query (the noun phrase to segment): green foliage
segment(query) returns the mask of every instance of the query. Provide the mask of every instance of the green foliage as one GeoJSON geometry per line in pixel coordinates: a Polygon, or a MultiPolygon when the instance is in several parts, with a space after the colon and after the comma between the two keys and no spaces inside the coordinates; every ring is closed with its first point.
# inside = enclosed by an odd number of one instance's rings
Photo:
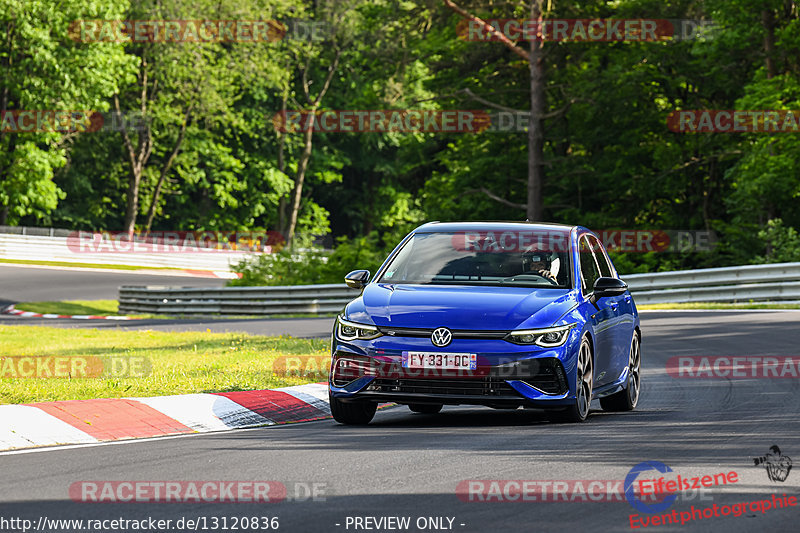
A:
{"type": "MultiPolygon", "coordinates": [[[[119,19],[128,7],[127,1],[99,0],[0,0],[0,112],[19,110],[48,111],[107,110],[109,98],[134,70],[138,59],[125,54],[121,44],[80,44],[70,38],[69,31],[71,21],[102,16],[119,19]]],[[[53,183],[55,169],[65,166],[67,159],[65,144],[77,134],[51,131],[24,132],[0,129],[0,211],[7,209],[8,222],[17,224],[24,216],[36,221],[55,210],[58,200],[66,198],[64,192],[53,183]]]]}
{"type": "Polygon", "coordinates": [[[800,261],[800,235],[793,227],[786,227],[781,219],[773,219],[768,221],[765,229],[759,231],[758,236],[766,245],[766,254],[755,257],[753,263],[770,263],[793,262],[800,261]]]}
{"type": "Polygon", "coordinates": [[[260,255],[253,259],[243,261],[232,270],[242,274],[241,278],[228,282],[233,286],[298,285],[333,283],[343,283],[344,276],[350,271],[358,269],[367,269],[374,275],[388,253],[387,249],[381,246],[377,234],[373,232],[369,236],[352,239],[340,238],[337,246],[332,253],[317,249],[298,251],[283,250],[277,253],[260,255]]]}
{"type": "MultiPolygon", "coordinates": [[[[530,106],[530,65],[498,42],[466,42],[455,37],[459,17],[440,1],[350,0],[247,0],[230,4],[201,0],[138,0],[112,4],[107,0],[0,0],[0,95],[7,91],[10,109],[109,109],[116,93],[124,109],[139,109],[144,72],[152,90],[146,98],[154,145],[141,184],[139,218],[149,209],[160,172],[174,147],[187,109],[191,111],[186,133],[157,203],[154,229],[276,230],[287,221],[278,213],[291,194],[303,145],[302,134],[278,134],[271,119],[285,101],[288,109],[306,109],[304,78],[311,96],[317,93],[338,46],[340,62],[320,109],[514,109],[526,112],[530,106]],[[182,43],[77,44],[67,37],[67,26],[74,19],[285,19],[289,17],[318,21],[329,31],[325,43],[288,39],[275,43],[182,43]]],[[[675,133],[665,127],[668,112],[684,109],[800,109],[800,12],[784,0],[619,0],[547,1],[547,18],[617,18],[713,19],[718,27],[706,38],[680,42],[545,42],[544,219],[593,228],[713,230],[721,237],[713,252],[689,253],[614,254],[618,270],[626,273],[729,265],[794,257],[792,230],[800,227],[800,138],[797,134],[675,133]],[[767,55],[764,43],[771,35],[775,50],[767,55]],[[775,21],[771,33],[763,22],[766,13],[775,21]]],[[[241,267],[244,284],[338,283],[348,270],[380,263],[387,249],[424,220],[523,220],[527,195],[527,136],[525,132],[500,133],[315,132],[300,205],[295,252],[275,254],[241,267]],[[346,237],[330,256],[311,248],[317,236],[346,237]]],[[[0,134],[0,210],[7,206],[10,223],[45,224],[80,229],[119,229],[123,222],[130,165],[120,134],[0,134]]],[[[458,5],[483,17],[527,17],[528,2],[461,0],[458,5]]]]}

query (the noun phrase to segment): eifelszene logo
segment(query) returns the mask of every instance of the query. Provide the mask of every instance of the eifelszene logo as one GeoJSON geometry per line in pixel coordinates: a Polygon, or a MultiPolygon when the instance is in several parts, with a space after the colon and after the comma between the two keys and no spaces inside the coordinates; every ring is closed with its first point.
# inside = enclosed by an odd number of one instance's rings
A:
{"type": "Polygon", "coordinates": [[[764,465],[767,471],[768,478],[772,481],[785,482],[789,474],[792,467],[792,461],[790,457],[781,454],[780,448],[776,445],[772,445],[765,456],[758,457],[753,459],[755,466],[764,465]]]}
{"type": "Polygon", "coordinates": [[[635,484],[639,474],[652,470],[663,474],[673,471],[670,467],[658,461],[645,461],[634,466],[629,472],[625,479],[624,486],[625,496],[629,503],[638,511],[644,513],[656,513],[661,512],[671,507],[677,498],[677,495],[673,493],[667,496],[661,501],[649,505],[643,502],[638,496],[635,490],[635,484]]]}

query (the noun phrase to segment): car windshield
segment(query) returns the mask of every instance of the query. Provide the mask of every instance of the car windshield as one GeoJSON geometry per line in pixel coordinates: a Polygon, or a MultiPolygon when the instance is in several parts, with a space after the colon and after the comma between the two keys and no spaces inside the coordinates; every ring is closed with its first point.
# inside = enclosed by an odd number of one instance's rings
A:
{"type": "Polygon", "coordinates": [[[539,232],[525,232],[472,231],[447,233],[418,233],[406,242],[378,279],[378,283],[410,284],[500,285],[566,289],[571,287],[568,246],[569,236],[568,232],[548,233],[543,240],[539,232]]]}

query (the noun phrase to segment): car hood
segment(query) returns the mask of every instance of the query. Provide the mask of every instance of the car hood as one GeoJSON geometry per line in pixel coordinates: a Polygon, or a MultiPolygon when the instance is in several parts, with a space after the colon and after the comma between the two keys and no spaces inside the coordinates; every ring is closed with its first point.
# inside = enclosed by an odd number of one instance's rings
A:
{"type": "Polygon", "coordinates": [[[576,292],[565,289],[539,289],[527,287],[444,286],[440,285],[374,284],[367,285],[360,297],[349,303],[344,313],[349,320],[362,323],[372,323],[378,326],[421,328],[447,327],[451,329],[484,330],[508,330],[529,327],[546,327],[552,324],[577,304],[576,292]]]}

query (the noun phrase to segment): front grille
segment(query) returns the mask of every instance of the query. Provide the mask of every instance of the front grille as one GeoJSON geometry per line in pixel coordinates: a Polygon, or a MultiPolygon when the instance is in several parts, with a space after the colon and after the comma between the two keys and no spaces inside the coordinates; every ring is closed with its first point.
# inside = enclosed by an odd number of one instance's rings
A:
{"type": "Polygon", "coordinates": [[[432,380],[424,379],[397,379],[377,378],[367,387],[367,391],[379,392],[383,393],[432,394],[463,396],[475,396],[498,397],[519,396],[518,392],[501,379],[491,378],[471,379],[467,380],[447,379],[432,380]]]}
{"type": "MultiPolygon", "coordinates": [[[[386,326],[379,326],[379,331],[385,335],[401,337],[430,338],[434,330],[433,328],[405,328],[386,326]]],[[[504,339],[511,331],[484,330],[455,330],[451,330],[453,339],[504,339]]]]}

